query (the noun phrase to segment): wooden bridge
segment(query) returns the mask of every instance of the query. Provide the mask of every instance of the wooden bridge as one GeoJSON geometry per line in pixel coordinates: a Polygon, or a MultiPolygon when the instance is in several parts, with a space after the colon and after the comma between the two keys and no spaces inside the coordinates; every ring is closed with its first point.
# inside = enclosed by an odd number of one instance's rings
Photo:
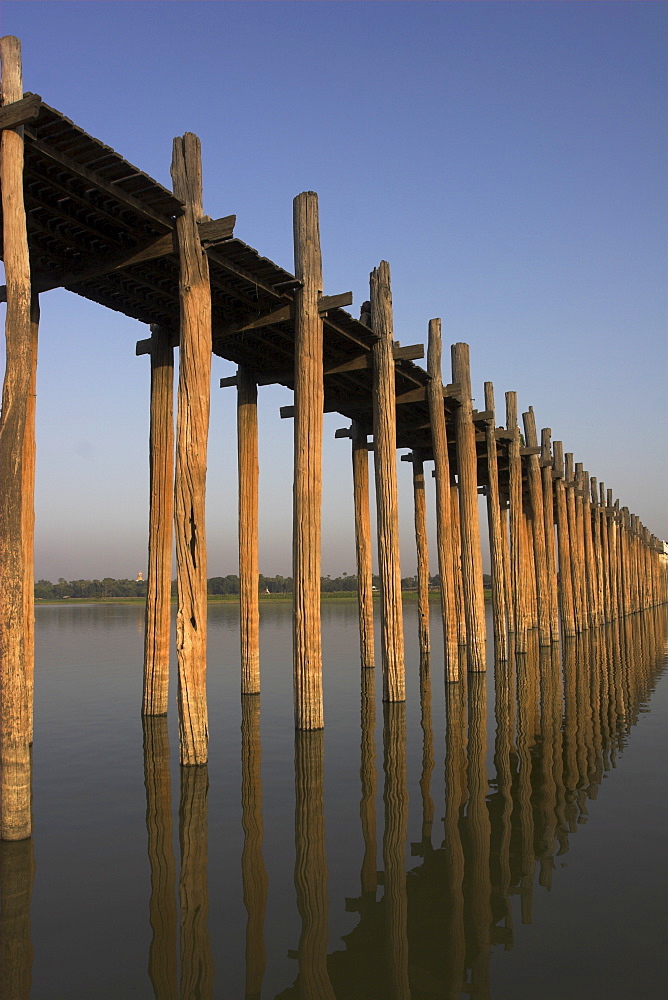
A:
{"type": "Polygon", "coordinates": [[[478,505],[481,490],[487,497],[496,660],[527,650],[528,631],[537,627],[541,646],[666,601],[666,547],[644,526],[543,429],[539,443],[532,409],[524,414],[521,434],[514,391],[505,394],[505,425],[497,428],[492,382],[485,383],[485,412],[472,408],[468,345],[452,345],[450,379],[442,383],[440,319],[429,321],[426,371],[415,364],[424,350],[394,341],[389,265],[383,261],[370,275],[370,295],[357,320],[343,308],[352,302],[350,294],[323,295],[317,196],[309,191],[294,198],[294,275],[234,237],[235,216],[214,220],[204,214],[199,140],[189,132],[173,141],[173,194],[23,87],[19,40],[9,36],[0,40],[2,67],[0,99],[2,218],[7,355],[0,428],[0,622],[2,815],[1,837],[15,840],[30,836],[30,758],[34,654],[33,561],[35,405],[39,294],[60,286],[150,325],[151,336],[136,346],[151,362],[150,515],[143,714],[160,715],[167,711],[172,523],[176,539],[178,695],[182,765],[207,762],[205,481],[212,352],[238,365],[237,375],[220,385],[236,386],[238,400],[239,570],[241,585],[241,690],[245,694],[259,693],[257,386],[277,382],[294,390],[294,407],[284,407],[280,416],[294,419],[294,685],[296,729],[318,729],[324,726],[320,629],[321,460],[323,411],[338,411],[351,422],[336,435],[351,438],[362,666],[374,667],[368,454],[373,449],[377,512],[383,694],[386,702],[404,701],[404,656],[398,533],[396,448],[410,449],[414,485],[421,649],[428,649],[428,565],[424,489],[424,462],[434,461],[438,551],[446,678],[459,680],[459,647],[466,646],[469,671],[486,668],[485,625],[478,505]],[[176,429],[172,409],[175,348],[179,347],[176,429]]]}

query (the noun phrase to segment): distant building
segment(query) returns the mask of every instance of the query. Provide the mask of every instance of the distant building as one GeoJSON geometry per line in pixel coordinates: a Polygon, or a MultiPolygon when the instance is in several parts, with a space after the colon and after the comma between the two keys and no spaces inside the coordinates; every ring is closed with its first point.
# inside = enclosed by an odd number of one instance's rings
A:
{"type": "Polygon", "coordinates": [[[143,580],[143,575],[142,571],[139,571],[136,578],[136,582],[142,582],[143,580]]]}

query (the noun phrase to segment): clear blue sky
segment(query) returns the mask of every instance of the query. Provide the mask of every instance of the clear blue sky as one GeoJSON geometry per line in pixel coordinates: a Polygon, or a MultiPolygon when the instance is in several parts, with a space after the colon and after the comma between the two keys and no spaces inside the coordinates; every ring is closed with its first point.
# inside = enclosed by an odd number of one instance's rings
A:
{"type": "MultiPolygon", "coordinates": [[[[470,343],[475,400],[482,409],[484,380],[494,381],[499,412],[507,389],[517,390],[520,412],[533,404],[539,429],[544,425],[656,533],[666,538],[666,247],[667,243],[666,4],[651,2],[51,2],[0,2],[0,33],[18,35],[23,42],[24,85],[168,186],[172,138],[188,129],[201,136],[204,160],[205,211],[213,217],[237,213],[237,235],[288,269],[292,269],[292,197],[306,188],[319,192],[326,294],[353,289],[356,309],[368,295],[368,273],[383,258],[392,264],[396,340],[424,343],[429,317],[443,317],[445,345],[459,340],[470,343]]],[[[43,294],[38,395],[37,575],[49,578],[133,576],[146,565],[148,358],[134,358],[134,341],[148,335],[144,327],[64,291],[43,294]]],[[[266,574],[290,573],[292,425],[278,418],[278,406],[292,401],[285,388],[261,389],[261,568],[266,574]]],[[[214,388],[234,368],[214,358],[208,494],[209,575],[236,572],[236,471],[234,391],[214,388]]],[[[354,572],[349,443],[332,439],[343,419],[326,415],[323,572],[354,572]]],[[[403,573],[415,572],[409,466],[400,464],[403,573]]]]}

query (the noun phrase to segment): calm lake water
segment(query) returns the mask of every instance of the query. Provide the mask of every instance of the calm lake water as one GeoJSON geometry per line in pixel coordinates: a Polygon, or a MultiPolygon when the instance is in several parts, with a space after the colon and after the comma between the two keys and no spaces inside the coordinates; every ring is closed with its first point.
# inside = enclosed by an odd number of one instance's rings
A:
{"type": "Polygon", "coordinates": [[[124,998],[325,998],[374,1000],[488,997],[497,1000],[659,997],[665,985],[667,795],[662,773],[667,757],[666,613],[646,613],[546,652],[536,650],[494,671],[492,643],[488,671],[454,687],[444,685],[439,614],[432,608],[432,657],[419,663],[415,604],[405,606],[408,692],[405,706],[382,706],[380,669],[359,674],[356,604],[334,601],[322,604],[326,728],[323,734],[293,732],[290,605],[262,604],[262,697],[239,699],[238,608],[224,603],[209,607],[209,766],[180,770],[175,712],[144,727],[140,718],[143,609],[137,606],[38,606],[34,772],[34,839],[0,846],[2,1000],[120,1000],[124,998]]]}

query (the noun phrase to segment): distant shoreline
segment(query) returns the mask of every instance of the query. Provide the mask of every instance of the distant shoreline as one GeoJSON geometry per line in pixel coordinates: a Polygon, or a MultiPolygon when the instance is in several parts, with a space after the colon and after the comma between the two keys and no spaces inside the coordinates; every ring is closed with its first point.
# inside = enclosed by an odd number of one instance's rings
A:
{"type": "MultiPolygon", "coordinates": [[[[118,597],[96,598],[88,597],[82,598],[67,597],[63,598],[35,598],[35,605],[55,605],[72,604],[76,605],[99,604],[124,605],[145,605],[145,598],[118,597]]],[[[357,601],[357,591],[341,591],[321,594],[321,601],[357,601]]],[[[276,602],[283,603],[292,601],[292,592],[287,593],[265,594],[259,594],[259,603],[271,603],[276,602]]],[[[207,604],[228,603],[239,603],[239,594],[208,595],[207,604]]],[[[416,591],[402,591],[402,601],[416,602],[418,596],[416,591]]],[[[430,590],[429,595],[430,602],[440,600],[440,590],[430,590]]],[[[486,602],[491,599],[491,591],[485,589],[484,593],[486,602]]],[[[373,599],[380,600],[380,592],[373,592],[373,599]]],[[[172,598],[171,603],[176,605],[176,598],[172,598]]]]}

